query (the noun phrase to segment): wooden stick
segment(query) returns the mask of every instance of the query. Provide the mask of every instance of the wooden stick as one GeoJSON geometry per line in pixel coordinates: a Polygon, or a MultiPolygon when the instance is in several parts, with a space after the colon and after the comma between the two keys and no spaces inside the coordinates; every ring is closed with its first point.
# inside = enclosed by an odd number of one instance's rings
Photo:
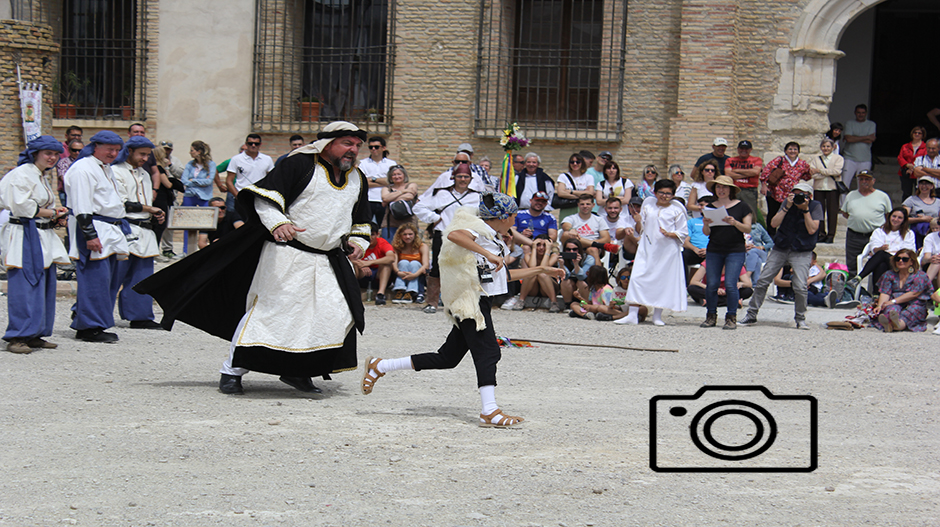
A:
{"type": "Polygon", "coordinates": [[[509,338],[510,341],[516,341],[514,340],[536,343],[571,346],[596,347],[618,349],[643,351],[656,352],[669,352],[678,353],[679,349],[669,349],[647,348],[610,345],[574,343],[550,341],[526,339],[522,338],[516,339],[509,338]]]}

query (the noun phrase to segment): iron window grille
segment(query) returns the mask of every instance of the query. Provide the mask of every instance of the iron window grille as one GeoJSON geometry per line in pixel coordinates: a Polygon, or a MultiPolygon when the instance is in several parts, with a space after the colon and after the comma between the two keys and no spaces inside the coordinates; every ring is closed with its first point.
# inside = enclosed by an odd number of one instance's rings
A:
{"type": "Polygon", "coordinates": [[[141,120],[146,118],[147,24],[146,0],[61,0],[62,16],[56,33],[61,46],[58,76],[54,87],[55,99],[54,116],[58,118],[141,120]]]}
{"type": "Polygon", "coordinates": [[[320,130],[320,123],[339,119],[366,124],[369,130],[381,133],[390,131],[392,116],[392,81],[394,57],[394,28],[395,0],[258,0],[256,4],[256,30],[253,72],[253,129],[258,132],[288,133],[320,130]]]}
{"type": "Polygon", "coordinates": [[[475,127],[478,137],[499,137],[507,122],[518,121],[528,137],[563,140],[620,141],[623,127],[623,109],[622,96],[624,84],[627,0],[481,0],[475,127]]]}

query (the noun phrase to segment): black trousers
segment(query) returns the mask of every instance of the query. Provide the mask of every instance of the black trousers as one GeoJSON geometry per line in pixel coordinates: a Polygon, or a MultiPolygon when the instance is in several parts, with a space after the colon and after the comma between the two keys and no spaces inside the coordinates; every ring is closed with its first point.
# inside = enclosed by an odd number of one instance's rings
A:
{"type": "Polygon", "coordinates": [[[442,231],[433,230],[432,234],[431,253],[431,265],[427,275],[431,277],[438,278],[440,277],[440,270],[438,260],[442,245],[442,231]]]}
{"type": "Polygon", "coordinates": [[[821,222],[818,237],[819,241],[823,241],[824,237],[833,237],[836,233],[839,210],[840,193],[836,190],[830,191],[814,191],[814,199],[818,201],[823,205],[823,209],[826,216],[825,222],[821,222]]]}
{"type": "Polygon", "coordinates": [[[416,371],[435,369],[455,369],[469,350],[474,362],[477,376],[478,386],[496,385],[497,364],[502,356],[494,329],[490,311],[492,302],[489,296],[482,296],[479,303],[486,325],[485,330],[477,331],[476,322],[472,319],[459,320],[458,325],[453,327],[444,344],[434,353],[411,355],[412,363],[416,371]]]}
{"type": "Polygon", "coordinates": [[[892,255],[887,251],[879,251],[874,253],[870,259],[866,263],[864,267],[859,273],[859,277],[860,279],[864,278],[870,274],[873,276],[873,282],[876,288],[879,280],[884,273],[891,268],[890,263],[892,255]]]}
{"type": "Polygon", "coordinates": [[[850,275],[854,276],[858,273],[857,264],[857,258],[869,241],[871,233],[862,233],[847,228],[845,244],[846,262],[850,275]]]}
{"type": "Polygon", "coordinates": [[[775,234],[777,229],[772,227],[770,223],[771,218],[773,218],[782,206],[782,204],[771,197],[771,192],[768,190],[766,197],[768,212],[766,218],[766,230],[772,238],[775,234]]]}

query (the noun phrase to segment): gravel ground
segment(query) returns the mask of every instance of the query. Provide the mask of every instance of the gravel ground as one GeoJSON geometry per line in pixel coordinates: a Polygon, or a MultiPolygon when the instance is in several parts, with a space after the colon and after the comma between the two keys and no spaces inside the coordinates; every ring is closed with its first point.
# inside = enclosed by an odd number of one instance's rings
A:
{"type": "MultiPolygon", "coordinates": [[[[76,341],[68,327],[68,297],[59,300],[55,336],[60,348],[21,356],[0,352],[0,440],[6,447],[0,451],[0,525],[399,525],[403,526],[842,525],[940,525],[937,404],[936,336],[929,334],[884,334],[871,329],[847,332],[819,330],[818,324],[843,316],[845,312],[811,309],[812,332],[792,329],[792,306],[766,303],[759,326],[730,331],[698,328],[703,309],[667,317],[668,327],[629,327],[537,312],[493,312],[498,334],[509,337],[678,349],[677,353],[556,345],[504,350],[496,398],[507,412],[527,418],[519,429],[478,429],[479,399],[469,358],[453,371],[394,372],[379,380],[372,396],[359,395],[360,371],[337,374],[332,381],[318,381],[324,395],[301,394],[267,374],[245,376],[245,397],[220,395],[217,371],[229,345],[181,323],[171,332],[132,329],[118,324],[119,344],[93,345],[76,341]],[[705,385],[765,385],[773,394],[812,395],[818,399],[818,469],[810,473],[663,473],[650,470],[650,398],[657,395],[691,395],[705,385]]],[[[366,307],[367,331],[360,341],[360,356],[396,357],[435,349],[449,329],[443,314],[427,315],[412,306],[366,307]]],[[[799,412],[777,407],[780,436],[805,435],[807,426],[786,426],[799,412]]],[[[695,452],[673,442],[679,457],[695,452]]]]}

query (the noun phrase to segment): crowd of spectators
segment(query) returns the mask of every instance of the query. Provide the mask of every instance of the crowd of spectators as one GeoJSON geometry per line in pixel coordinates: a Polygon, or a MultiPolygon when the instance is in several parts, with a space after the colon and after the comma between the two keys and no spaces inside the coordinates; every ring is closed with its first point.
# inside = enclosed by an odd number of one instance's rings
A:
{"type": "MultiPolygon", "coordinates": [[[[915,125],[897,157],[902,194],[899,204],[877,187],[870,146],[878,137],[865,105],[859,105],[847,124],[833,123],[809,155],[794,141],[766,162],[754,155],[750,139],[738,140],[736,154],[728,155],[729,140],[715,137],[710,151],[698,157],[688,173],[677,163],[662,171],[651,163],[634,173],[607,150],[595,155],[586,149],[571,153],[564,168],[550,173],[536,152],[515,152],[511,158],[519,211],[507,242],[511,254],[502,255],[510,268],[561,267],[566,275],[559,282],[541,274],[511,285],[501,307],[506,310],[542,309],[578,317],[633,325],[649,318],[662,326],[662,309],[684,310],[687,299],[706,308],[704,327],[717,326],[717,308],[726,308],[724,329],[753,324],[771,285],[777,289],[773,299],[794,304],[796,328],[806,329],[806,307],[854,306],[863,289],[871,295],[872,325],[886,331],[925,329],[926,311],[940,276],[939,201],[934,193],[940,183],[940,139],[928,138],[926,128],[915,125]],[[833,244],[838,236],[839,214],[845,219],[844,256],[849,286],[836,292],[827,278],[829,269],[816,263],[816,244],[833,244]],[[748,313],[738,322],[737,310],[747,305],[748,313]]],[[[357,164],[368,182],[368,199],[373,221],[373,239],[364,259],[353,263],[374,304],[415,304],[431,315],[441,306],[438,258],[443,233],[459,207],[478,205],[484,192],[500,190],[499,167],[486,158],[475,164],[472,144],[459,144],[451,163],[425,190],[409,179],[409,169],[391,159],[386,139],[378,135],[368,139],[369,154],[357,164]]],[[[183,253],[203,248],[243,225],[234,204],[239,191],[267,176],[290,152],[274,161],[262,151],[262,136],[249,133],[236,155],[216,164],[210,145],[198,140],[190,143],[188,162],[173,156],[173,141],[158,141],[140,168],[150,176],[152,207],[166,215],[173,205],[219,208],[217,230],[199,232],[195,249],[184,234],[183,253]]],[[[68,172],[86,146],[80,126],[67,128],[60,155],[49,169],[56,179],[50,182],[63,207],[68,207],[68,172]]],[[[163,222],[153,222],[152,229],[160,246],[156,260],[169,261],[179,257],[163,222]]],[[[128,138],[145,136],[145,127],[137,122],[128,129],[128,138]]],[[[291,151],[304,146],[303,136],[290,137],[291,151]]]]}

